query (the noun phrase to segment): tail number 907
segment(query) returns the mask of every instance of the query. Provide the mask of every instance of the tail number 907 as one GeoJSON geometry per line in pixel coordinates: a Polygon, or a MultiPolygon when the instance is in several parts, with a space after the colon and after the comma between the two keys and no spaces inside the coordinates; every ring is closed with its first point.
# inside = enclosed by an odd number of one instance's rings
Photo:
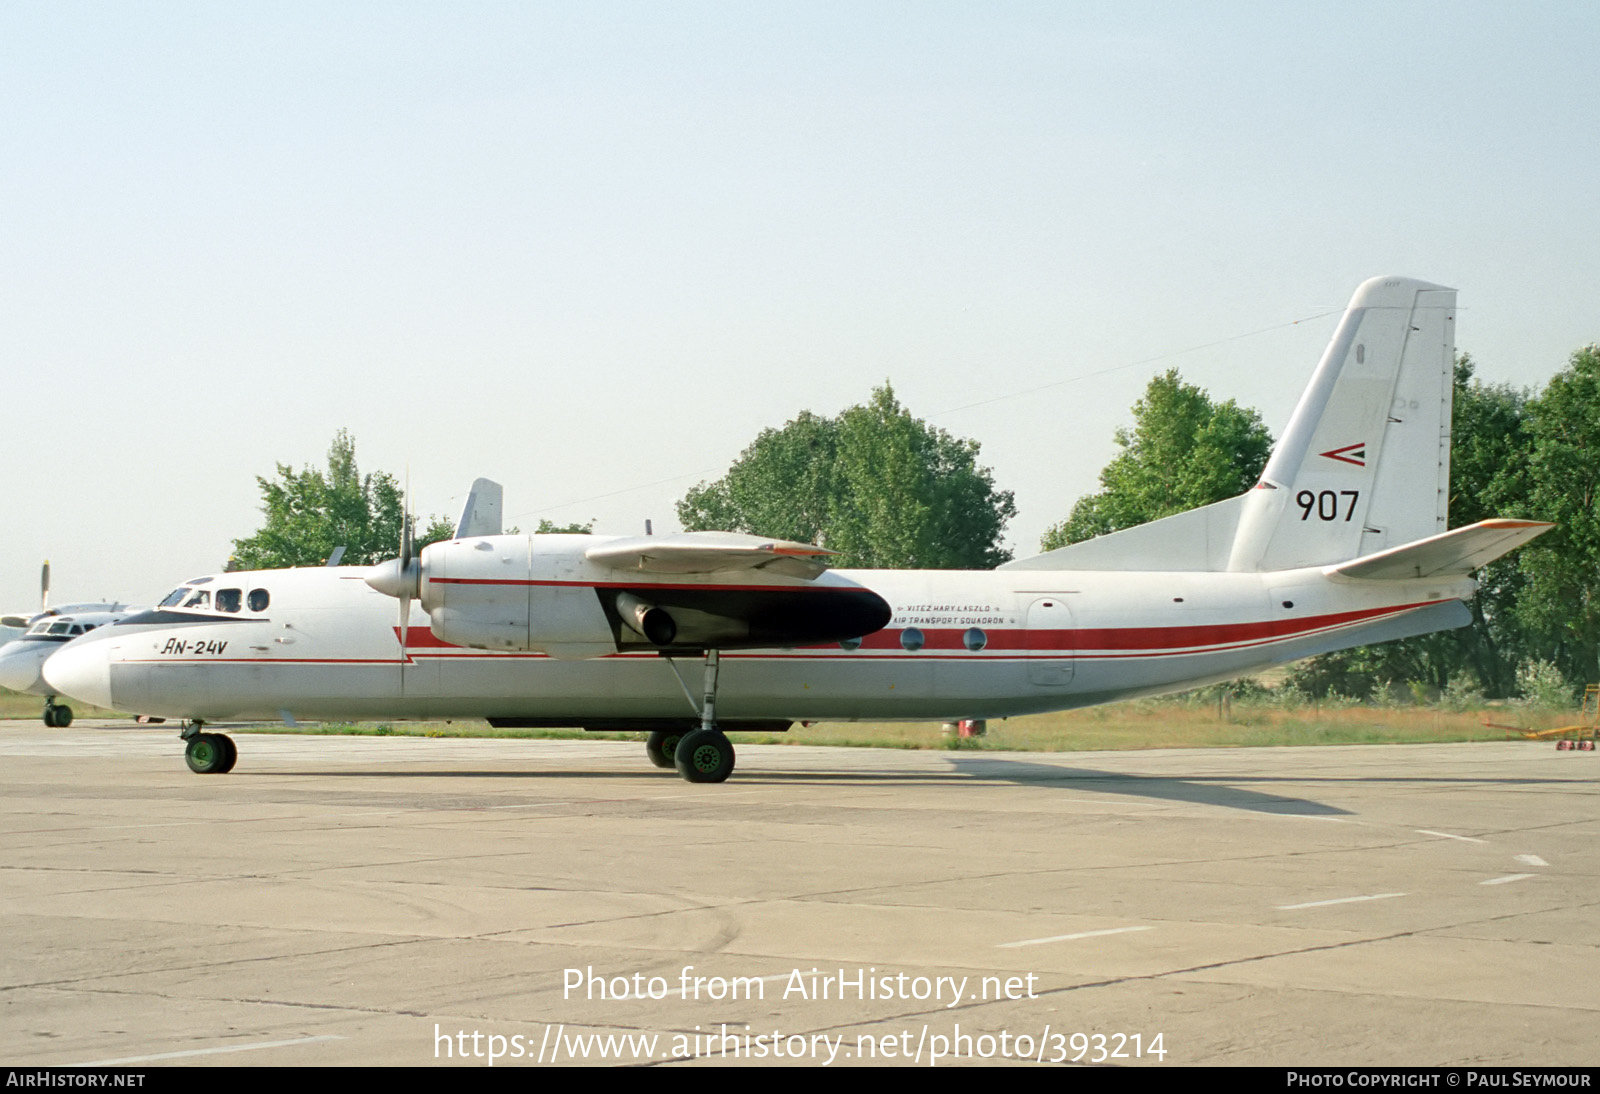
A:
{"type": "Polygon", "coordinates": [[[1302,490],[1295,496],[1295,502],[1302,510],[1302,521],[1316,519],[1329,522],[1339,520],[1349,522],[1352,518],[1360,491],[1350,490],[1313,492],[1309,490],[1302,490]]]}

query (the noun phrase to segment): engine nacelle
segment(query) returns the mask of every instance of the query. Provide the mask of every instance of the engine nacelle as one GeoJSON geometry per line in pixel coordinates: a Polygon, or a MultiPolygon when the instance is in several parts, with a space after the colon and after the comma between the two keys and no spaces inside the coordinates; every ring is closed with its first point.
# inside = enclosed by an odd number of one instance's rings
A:
{"type": "Polygon", "coordinates": [[[430,545],[421,552],[419,598],[435,636],[450,644],[488,650],[537,650],[562,659],[589,658],[622,651],[763,648],[827,643],[867,635],[887,624],[891,614],[887,603],[873,591],[851,584],[775,576],[755,585],[747,578],[716,574],[631,574],[584,557],[598,537],[579,535],[478,536],[430,545]]]}
{"type": "Polygon", "coordinates": [[[422,553],[421,601],[436,637],[451,644],[489,650],[538,650],[560,658],[585,658],[617,651],[614,629],[592,585],[578,583],[588,536],[517,536],[476,537],[430,545],[422,553]]]}

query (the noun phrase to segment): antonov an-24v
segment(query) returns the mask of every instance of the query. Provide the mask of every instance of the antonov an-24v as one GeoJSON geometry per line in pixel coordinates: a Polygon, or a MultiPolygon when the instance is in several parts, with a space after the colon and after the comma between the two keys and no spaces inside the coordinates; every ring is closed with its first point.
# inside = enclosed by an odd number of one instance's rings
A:
{"type": "Polygon", "coordinates": [[[231,719],[487,718],[492,724],[650,730],[649,757],[698,783],[726,780],[735,758],[725,731],[786,729],[795,720],[1000,718],[1192,688],[1309,656],[1468,624],[1474,570],[1547,530],[1548,523],[1499,519],[1447,531],[1455,291],[1412,279],[1380,276],[1357,289],[1257,486],[1239,497],[984,571],[828,570],[821,547],[716,531],[640,537],[501,534],[499,486],[479,479],[452,538],[379,565],[215,574],[185,582],[158,606],[65,644],[44,668],[55,689],[98,706],[183,720],[189,766],[201,774],[231,770],[238,753],[229,737],[201,730],[205,723],[231,719]]]}

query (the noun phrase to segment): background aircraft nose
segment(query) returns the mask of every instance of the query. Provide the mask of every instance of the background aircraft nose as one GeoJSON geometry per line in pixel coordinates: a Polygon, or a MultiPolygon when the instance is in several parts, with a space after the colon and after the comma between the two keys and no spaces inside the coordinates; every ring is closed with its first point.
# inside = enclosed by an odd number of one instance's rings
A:
{"type": "Polygon", "coordinates": [[[111,699],[110,676],[110,643],[105,641],[92,641],[83,644],[71,643],[59,648],[44,664],[44,679],[58,693],[98,707],[115,709],[111,699]]]}
{"type": "Polygon", "coordinates": [[[41,667],[48,653],[60,648],[58,645],[34,642],[25,643],[18,641],[0,647],[0,686],[19,692],[34,691],[43,686],[41,667]]]}

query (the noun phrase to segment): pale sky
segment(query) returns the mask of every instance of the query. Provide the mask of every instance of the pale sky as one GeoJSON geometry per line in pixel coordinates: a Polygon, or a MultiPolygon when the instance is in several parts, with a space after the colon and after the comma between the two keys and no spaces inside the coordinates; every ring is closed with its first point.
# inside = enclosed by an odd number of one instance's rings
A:
{"type": "Polygon", "coordinates": [[[1378,273],[1418,277],[1459,288],[1458,342],[1489,380],[1538,386],[1600,332],[1600,121],[1592,65],[1600,50],[1600,6],[1592,3],[742,3],[0,3],[0,362],[11,426],[0,525],[0,608],[36,604],[39,562],[53,561],[53,599],[152,599],[182,579],[216,570],[261,521],[255,476],[322,460],[337,428],[353,432],[362,469],[407,474],[419,512],[454,515],[474,476],[501,480],[511,522],[595,520],[601,533],[671,530],[683,491],[723,472],[758,432],[808,409],[833,415],[888,379],[911,412],[982,444],[982,460],[1018,499],[1009,542],[1027,555],[1114,455],[1113,434],[1152,375],[1172,366],[1216,396],[1256,407],[1277,435],[1353,289],[1378,273]]]}

